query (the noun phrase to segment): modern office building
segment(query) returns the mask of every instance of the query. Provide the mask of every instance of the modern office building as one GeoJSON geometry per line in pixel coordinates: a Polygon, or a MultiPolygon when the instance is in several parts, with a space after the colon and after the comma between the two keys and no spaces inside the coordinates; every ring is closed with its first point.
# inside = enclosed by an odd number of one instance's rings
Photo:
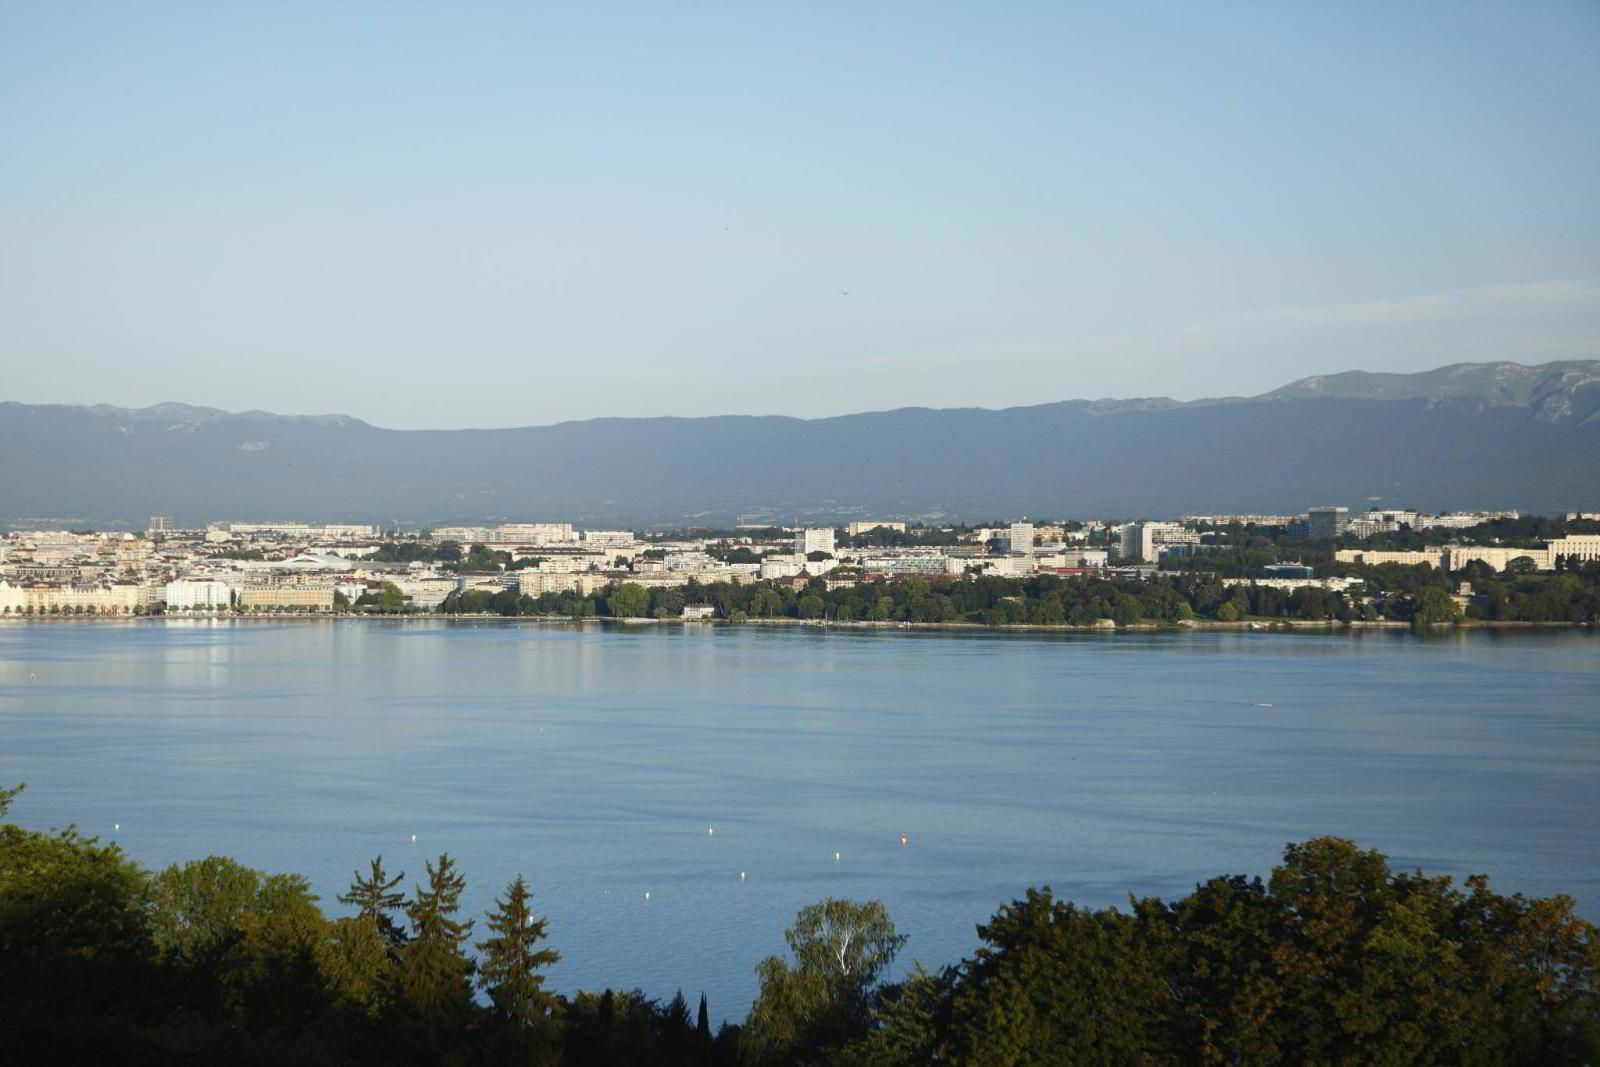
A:
{"type": "Polygon", "coordinates": [[[1151,563],[1159,561],[1161,547],[1169,545],[1198,544],[1200,540],[1199,533],[1178,523],[1164,522],[1137,522],[1122,526],[1119,531],[1121,557],[1125,561],[1141,561],[1151,563]]]}
{"type": "Polygon", "coordinates": [[[1331,540],[1343,534],[1350,523],[1349,508],[1338,506],[1308,508],[1308,536],[1314,540],[1331,540]]]}

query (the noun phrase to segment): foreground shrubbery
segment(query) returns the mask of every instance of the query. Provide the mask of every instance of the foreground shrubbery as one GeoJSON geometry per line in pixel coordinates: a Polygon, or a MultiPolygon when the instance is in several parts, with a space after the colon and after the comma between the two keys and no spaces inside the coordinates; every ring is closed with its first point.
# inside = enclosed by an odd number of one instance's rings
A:
{"type": "MultiPolygon", "coordinates": [[[[971,958],[936,973],[917,968],[901,983],[883,980],[904,942],[881,904],[831,900],[804,909],[786,935],[788,954],[759,964],[760,995],[745,1023],[712,1034],[703,997],[695,1014],[681,995],[665,1006],[631,991],[558,997],[544,988],[541,970],[557,959],[520,878],[476,924],[458,914],[464,880],[444,855],[408,897],[377,860],[339,898],[352,914],[329,919],[298,875],[264,875],[219,856],[147,873],[110,846],[68,831],[46,834],[0,824],[0,1059],[15,1063],[732,1064],[1339,1063],[1582,1064],[1600,1061],[1600,937],[1563,896],[1540,901],[1494,894],[1480,877],[1458,888],[1447,879],[1392,872],[1381,855],[1332,838],[1291,846],[1268,880],[1218,876],[1178,901],[1133,900],[1129,910],[1088,911],[1037,890],[997,911],[971,958]]],[[[15,794],[0,791],[0,814],[15,794]]]]}

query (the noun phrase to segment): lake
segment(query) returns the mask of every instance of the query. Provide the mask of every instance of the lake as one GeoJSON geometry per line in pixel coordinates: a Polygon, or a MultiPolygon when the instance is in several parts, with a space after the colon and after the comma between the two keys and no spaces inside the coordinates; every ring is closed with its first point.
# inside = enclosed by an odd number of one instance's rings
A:
{"type": "Polygon", "coordinates": [[[1399,632],[1019,634],[425,621],[147,621],[0,624],[0,784],[30,783],[10,817],[35,829],[75,822],[151,866],[223,852],[255,867],[308,874],[330,912],[354,869],[379,852],[412,881],[441,850],[461,861],[474,916],[520,871],[529,878],[563,960],[552,974],[556,988],[638,987],[655,996],[708,994],[714,1017],[742,1017],[756,989],[752,971],[802,906],[830,895],[882,899],[909,940],[901,962],[947,963],[973,951],[976,924],[1033,885],[1097,907],[1137,894],[1180,895],[1214,873],[1267,873],[1288,841],[1339,834],[1437,874],[1489,873],[1497,890],[1572,894],[1588,918],[1600,914],[1600,638],[1589,630],[1474,632],[1425,639],[1399,632]]]}

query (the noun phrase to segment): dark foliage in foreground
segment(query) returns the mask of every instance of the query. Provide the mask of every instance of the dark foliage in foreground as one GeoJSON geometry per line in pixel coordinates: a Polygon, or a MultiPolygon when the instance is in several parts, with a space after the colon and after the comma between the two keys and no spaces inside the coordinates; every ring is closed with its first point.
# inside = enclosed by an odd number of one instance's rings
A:
{"type": "MultiPolygon", "coordinates": [[[[904,943],[881,903],[828,900],[802,910],[785,936],[789,954],[759,963],[760,995],[745,1023],[712,1033],[703,996],[693,1013],[681,993],[667,1004],[617,990],[560,997],[545,989],[542,969],[556,960],[522,878],[509,885],[481,925],[458,914],[463,877],[443,855],[408,895],[377,859],[341,898],[356,914],[328,919],[300,876],[261,874],[219,856],[148,873],[118,850],[70,830],[46,834],[0,823],[0,1056],[6,1063],[759,1065],[1068,1064],[1588,1064],[1600,1060],[1600,931],[1574,914],[1572,900],[1498,896],[1478,877],[1457,888],[1449,879],[1391,871],[1383,856],[1331,837],[1291,846],[1268,880],[1218,876],[1180,900],[1134,899],[1129,910],[1088,911],[1038,890],[998,909],[971,958],[933,974],[916,967],[900,983],[883,980],[904,943]]],[[[0,814],[16,795],[0,790],[0,814]]]]}

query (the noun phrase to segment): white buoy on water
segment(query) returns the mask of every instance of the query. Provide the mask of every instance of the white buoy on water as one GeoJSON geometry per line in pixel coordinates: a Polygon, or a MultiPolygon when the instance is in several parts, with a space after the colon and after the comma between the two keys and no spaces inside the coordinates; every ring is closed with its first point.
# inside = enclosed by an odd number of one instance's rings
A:
{"type": "Polygon", "coordinates": [[[114,832],[120,832],[120,823],[114,823],[114,832]]]}
{"type": "Polygon", "coordinates": [[[834,857],[836,862],[841,859],[841,853],[836,851],[834,857]]]}
{"type": "Polygon", "coordinates": [[[415,843],[417,839],[416,833],[410,834],[410,839],[412,843],[415,843]]]}
{"type": "Polygon", "coordinates": [[[740,870],[739,875],[740,880],[743,881],[746,879],[746,872],[740,870]]]}
{"type": "Polygon", "coordinates": [[[651,895],[649,891],[644,892],[644,898],[647,902],[650,899],[651,895]]]}
{"type": "Polygon", "coordinates": [[[714,828],[709,826],[708,825],[707,832],[708,836],[714,835],[714,828]]]}

